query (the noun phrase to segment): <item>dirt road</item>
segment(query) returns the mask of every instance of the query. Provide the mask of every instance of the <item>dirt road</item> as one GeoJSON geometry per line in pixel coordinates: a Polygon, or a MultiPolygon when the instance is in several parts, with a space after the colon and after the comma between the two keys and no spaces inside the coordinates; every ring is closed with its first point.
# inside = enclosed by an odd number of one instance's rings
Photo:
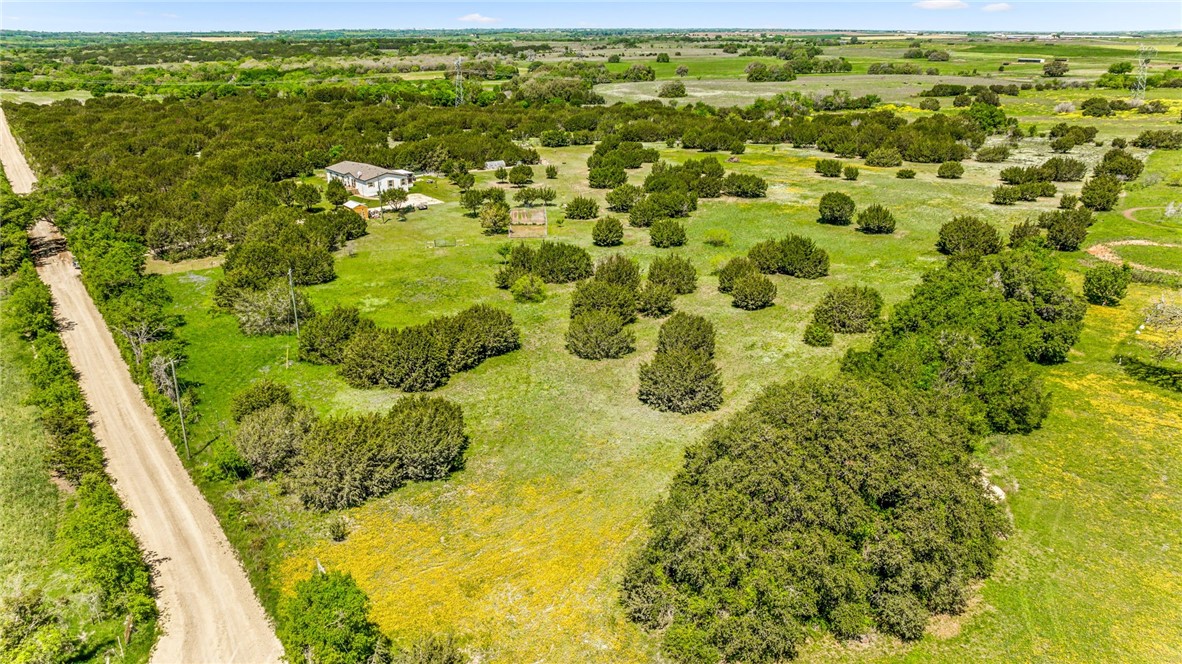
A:
{"type": "MultiPolygon", "coordinates": [[[[108,461],[107,468],[126,507],[132,512],[131,529],[152,559],[156,559],[154,581],[159,591],[160,625],[163,632],[153,652],[153,663],[267,663],[280,661],[282,649],[267,618],[208,503],[193,484],[171,444],[135,384],[102,317],[84,287],[55,226],[41,220],[30,233],[38,273],[52,291],[62,331],[61,336],[79,376],[92,416],[95,433],[108,461]]],[[[15,191],[30,192],[34,178],[0,114],[0,156],[15,191]]]]}
{"type": "Polygon", "coordinates": [[[35,181],[35,177],[9,128],[2,109],[0,109],[0,161],[15,193],[20,194],[26,194],[31,192],[35,181]]]}

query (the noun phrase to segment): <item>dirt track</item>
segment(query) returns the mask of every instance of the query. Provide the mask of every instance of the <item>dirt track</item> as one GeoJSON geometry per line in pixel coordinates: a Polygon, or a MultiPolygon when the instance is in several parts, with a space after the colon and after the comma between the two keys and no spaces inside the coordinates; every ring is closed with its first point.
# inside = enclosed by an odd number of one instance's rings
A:
{"type": "MultiPolygon", "coordinates": [[[[100,314],[85,289],[54,225],[42,220],[30,233],[39,275],[51,288],[62,330],[62,338],[77,371],[92,414],[94,430],[107,459],[109,471],[127,508],[132,511],[131,529],[155,563],[154,580],[159,592],[162,634],[152,654],[152,662],[177,663],[277,662],[283,652],[270,624],[209,505],[193,483],[134,382],[100,314]]],[[[0,114],[0,156],[16,191],[29,191],[33,182],[31,173],[0,114]],[[27,185],[21,178],[22,169],[29,175],[27,185]]]]}
{"type": "Polygon", "coordinates": [[[27,194],[31,192],[35,179],[34,175],[9,128],[2,109],[0,109],[0,161],[15,193],[20,194],[27,194]]]}

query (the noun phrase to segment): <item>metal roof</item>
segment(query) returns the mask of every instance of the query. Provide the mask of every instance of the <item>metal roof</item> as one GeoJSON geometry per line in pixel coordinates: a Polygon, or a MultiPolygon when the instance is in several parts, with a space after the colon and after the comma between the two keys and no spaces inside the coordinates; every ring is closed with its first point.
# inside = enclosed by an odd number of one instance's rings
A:
{"type": "Polygon", "coordinates": [[[349,175],[363,181],[372,181],[384,175],[395,175],[404,176],[413,175],[410,171],[403,170],[389,169],[365,163],[350,161],[342,161],[327,167],[326,170],[343,175],[349,175]]]}

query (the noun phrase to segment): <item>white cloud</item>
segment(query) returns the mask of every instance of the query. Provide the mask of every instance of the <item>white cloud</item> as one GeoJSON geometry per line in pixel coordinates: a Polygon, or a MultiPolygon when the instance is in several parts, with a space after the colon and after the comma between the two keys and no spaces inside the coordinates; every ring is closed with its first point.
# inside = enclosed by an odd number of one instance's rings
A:
{"type": "Polygon", "coordinates": [[[1004,2],[996,3],[985,5],[982,9],[986,12],[1002,12],[1011,10],[1013,8],[1011,4],[1004,2]]]}
{"type": "Polygon", "coordinates": [[[497,23],[501,19],[486,16],[476,13],[472,13],[460,17],[456,20],[463,22],[486,24],[497,23]]]}
{"type": "Polygon", "coordinates": [[[919,2],[915,2],[913,6],[920,9],[931,10],[968,9],[968,4],[960,0],[920,0],[919,2]]]}

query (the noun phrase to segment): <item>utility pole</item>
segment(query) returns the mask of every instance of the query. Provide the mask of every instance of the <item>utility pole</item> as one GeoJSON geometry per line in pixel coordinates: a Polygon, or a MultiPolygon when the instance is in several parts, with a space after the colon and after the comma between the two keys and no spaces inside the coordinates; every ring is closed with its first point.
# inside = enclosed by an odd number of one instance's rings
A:
{"type": "Polygon", "coordinates": [[[461,106],[464,102],[463,97],[464,93],[463,88],[462,63],[462,56],[458,56],[455,65],[455,77],[456,99],[456,106],[461,106]]]}
{"type": "Polygon", "coordinates": [[[187,460],[191,460],[191,455],[189,445],[187,438],[187,433],[181,395],[179,388],[175,370],[175,358],[170,358],[170,365],[174,387],[174,392],[176,396],[176,403],[179,415],[186,455],[187,460]]]}
{"type": "Polygon", "coordinates": [[[298,339],[300,333],[299,328],[298,311],[296,303],[296,299],[294,289],[292,268],[290,266],[288,272],[289,287],[296,335],[298,339]]]}

